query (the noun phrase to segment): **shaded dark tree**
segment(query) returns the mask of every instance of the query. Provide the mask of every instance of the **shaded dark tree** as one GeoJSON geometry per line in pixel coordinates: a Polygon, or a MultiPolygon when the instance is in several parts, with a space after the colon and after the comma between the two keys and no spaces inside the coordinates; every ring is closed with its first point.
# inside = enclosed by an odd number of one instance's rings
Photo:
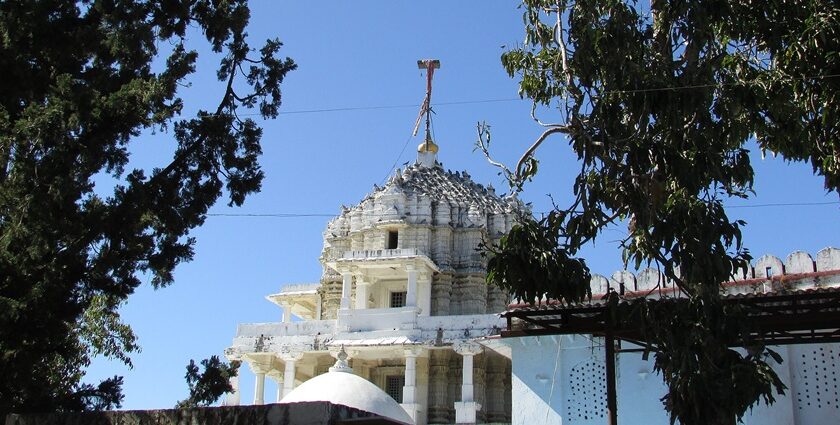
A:
{"type": "Polygon", "coordinates": [[[204,371],[199,374],[199,368],[192,359],[187,366],[185,378],[188,385],[190,394],[188,398],[177,403],[175,408],[188,408],[204,406],[209,406],[216,402],[221,396],[234,390],[230,383],[230,379],[237,376],[240,363],[234,360],[229,364],[221,361],[217,355],[201,361],[204,371]]]}
{"type": "Polygon", "coordinates": [[[263,119],[276,117],[281,100],[280,83],[295,64],[278,56],[282,43],[271,39],[256,51],[245,40],[249,11],[245,0],[24,0],[0,2],[0,261],[0,413],[96,409],[120,406],[120,378],[112,378],[97,386],[80,384],[92,356],[102,355],[131,364],[129,354],[139,349],[131,328],[120,321],[118,308],[147,275],[156,289],[172,283],[175,266],[192,258],[194,241],[189,232],[204,223],[208,209],[223,195],[230,205],[241,205],[249,194],[259,191],[263,175],[259,165],[261,129],[253,119],[242,119],[242,110],[255,110],[263,119]],[[183,102],[177,93],[194,71],[198,52],[186,42],[204,42],[221,58],[216,73],[221,82],[218,103],[190,118],[181,118],[183,102]],[[128,168],[131,152],[149,131],[170,142],[172,157],[153,169],[128,168]]]}
{"type": "MultiPolygon", "coordinates": [[[[688,304],[665,314],[642,303],[636,313],[656,354],[656,367],[670,389],[663,401],[673,420],[688,424],[733,424],[760,398],[769,403],[785,388],[767,362],[774,355],[763,347],[738,336],[742,330],[737,311],[725,311],[720,302],[720,285],[750,265],[751,256],[741,241],[744,222],[728,218],[723,202],[726,198],[747,198],[753,194],[753,173],[747,146],[753,139],[760,149],[791,161],[808,161],[829,191],[840,191],[840,8],[832,1],[718,1],[654,0],[647,2],[608,0],[528,0],[524,2],[525,43],[503,54],[501,63],[510,75],[519,78],[521,95],[533,101],[532,117],[546,129],[512,168],[497,162],[516,191],[538,172],[538,147],[550,141],[566,141],[579,160],[579,171],[573,183],[572,205],[558,207],[539,223],[527,217],[493,250],[497,260],[490,260],[488,280],[511,289],[525,301],[547,297],[564,302],[579,302],[588,295],[588,268],[576,256],[582,246],[596,239],[607,225],[627,223],[627,236],[622,243],[625,265],[651,264],[661,269],[689,298],[688,304]],[[751,347],[745,355],[731,346],[751,347]]],[[[478,146],[489,158],[490,128],[480,124],[478,146]]]]}

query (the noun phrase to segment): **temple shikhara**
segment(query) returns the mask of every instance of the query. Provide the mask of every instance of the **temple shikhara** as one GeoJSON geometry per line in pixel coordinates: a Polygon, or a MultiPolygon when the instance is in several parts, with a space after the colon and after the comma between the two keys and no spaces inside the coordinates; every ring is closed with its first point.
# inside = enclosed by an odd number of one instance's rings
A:
{"type": "MultiPolygon", "coordinates": [[[[322,273],[318,283],[284,285],[267,299],[282,308],[283,322],[240,324],[225,357],[248,364],[239,372],[255,374],[254,404],[279,403],[306,407],[310,403],[327,403],[350,412],[369,412],[376,420],[362,423],[426,424],[480,423],[523,424],[561,423],[565,424],[642,423],[670,423],[661,400],[667,389],[655,372],[652,357],[640,342],[645,337],[625,330],[623,345],[606,332],[609,313],[602,300],[606,293],[618,293],[623,301],[644,297],[664,304],[680,302],[681,292],[659,270],[619,271],[608,277],[592,274],[592,301],[578,305],[511,306],[508,294],[485,283],[487,261],[481,252],[482,242],[493,243],[509,231],[518,218],[530,213],[522,202],[473,181],[468,173],[446,171],[437,158],[439,148],[429,133],[431,83],[438,61],[419,61],[427,73],[427,92],[414,133],[425,117],[426,133],[413,164],[395,171],[383,187],[377,187],[353,207],[343,207],[323,232],[322,273]],[[265,396],[265,377],[277,382],[278,394],[265,396]]],[[[746,424],[834,424],[840,413],[840,320],[840,249],[827,247],[814,256],[797,250],[784,260],[767,254],[721,287],[724,302],[737,304],[753,312],[751,318],[762,330],[761,339],[785,360],[773,367],[789,390],[771,406],[757,405],[743,418],[746,424]]],[[[241,404],[237,380],[225,405],[241,404]]]]}

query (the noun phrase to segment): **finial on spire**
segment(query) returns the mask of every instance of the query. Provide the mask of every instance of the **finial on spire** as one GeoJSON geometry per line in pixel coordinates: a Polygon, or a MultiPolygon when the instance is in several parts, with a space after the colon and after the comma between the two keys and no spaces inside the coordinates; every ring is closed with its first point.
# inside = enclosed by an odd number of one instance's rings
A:
{"type": "Polygon", "coordinates": [[[348,372],[352,373],[352,368],[350,368],[347,361],[348,357],[343,345],[341,345],[340,350],[336,355],[337,360],[333,367],[329,368],[329,372],[348,372]]]}
{"type": "Polygon", "coordinates": [[[425,115],[425,139],[418,147],[418,162],[424,165],[433,166],[435,162],[435,157],[438,151],[438,147],[431,138],[430,123],[432,110],[431,107],[432,81],[435,69],[440,69],[440,60],[426,59],[417,61],[418,68],[427,70],[427,84],[426,95],[423,102],[413,130],[413,136],[416,136],[418,131],[421,120],[425,115]]]}

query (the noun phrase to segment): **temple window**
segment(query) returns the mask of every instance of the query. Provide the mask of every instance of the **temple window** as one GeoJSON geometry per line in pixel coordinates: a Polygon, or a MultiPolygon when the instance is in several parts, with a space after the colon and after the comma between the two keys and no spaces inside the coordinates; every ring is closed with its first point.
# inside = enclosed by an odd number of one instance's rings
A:
{"type": "Polygon", "coordinates": [[[386,377],[385,387],[385,392],[393,398],[393,399],[399,403],[402,403],[403,395],[403,388],[405,384],[405,377],[401,375],[390,375],[386,377]]]}
{"type": "Polygon", "coordinates": [[[403,291],[399,292],[390,292],[390,307],[393,308],[405,307],[406,301],[407,292],[403,291]]]}
{"type": "Polygon", "coordinates": [[[391,230],[393,231],[388,231],[388,237],[386,249],[397,249],[398,246],[399,232],[395,230],[391,230]]]}

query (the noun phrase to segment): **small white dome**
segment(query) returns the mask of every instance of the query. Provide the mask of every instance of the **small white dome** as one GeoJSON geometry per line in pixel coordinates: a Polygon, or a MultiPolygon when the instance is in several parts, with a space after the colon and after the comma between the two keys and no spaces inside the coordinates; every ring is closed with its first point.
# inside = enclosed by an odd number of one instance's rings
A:
{"type": "Polygon", "coordinates": [[[331,370],[331,371],[308,380],[300,385],[280,400],[281,404],[319,401],[346,406],[375,414],[405,424],[414,424],[414,422],[404,409],[390,396],[375,385],[367,380],[352,373],[331,370]]]}

